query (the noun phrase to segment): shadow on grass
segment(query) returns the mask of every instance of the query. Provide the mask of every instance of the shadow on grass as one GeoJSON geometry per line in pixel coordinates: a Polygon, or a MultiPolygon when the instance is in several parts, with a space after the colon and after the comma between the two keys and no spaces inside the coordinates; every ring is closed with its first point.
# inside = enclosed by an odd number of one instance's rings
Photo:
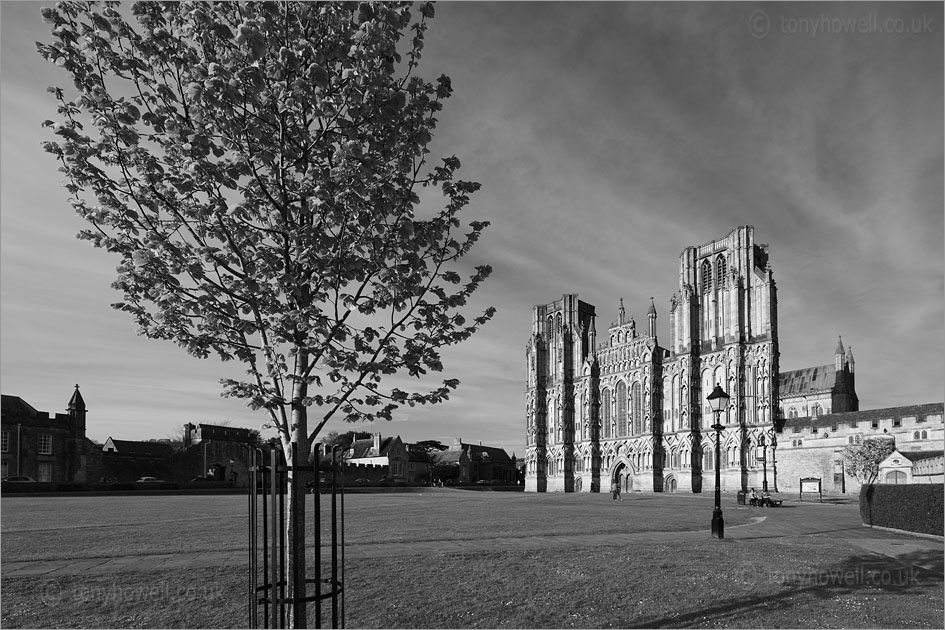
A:
{"type": "MultiPolygon", "coordinates": [[[[943,555],[934,549],[900,554],[895,558],[869,553],[853,556],[841,564],[824,570],[788,572],[782,575],[782,590],[774,594],[751,594],[728,600],[715,606],[668,616],[645,617],[637,622],[630,623],[627,627],[665,627],[735,625],[739,627],[763,626],[765,617],[783,610],[796,609],[799,596],[829,602],[839,596],[864,595],[869,592],[882,591],[898,595],[927,593],[929,588],[935,586],[940,590],[943,583],[943,555]],[[751,621],[753,615],[757,616],[757,625],[751,621]]],[[[903,615],[909,619],[912,611],[903,609],[903,615]]]]}

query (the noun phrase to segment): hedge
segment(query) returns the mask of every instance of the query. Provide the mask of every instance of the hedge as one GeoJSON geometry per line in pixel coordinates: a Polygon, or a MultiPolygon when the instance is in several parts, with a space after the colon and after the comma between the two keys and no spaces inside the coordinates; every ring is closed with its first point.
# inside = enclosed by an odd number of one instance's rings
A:
{"type": "Polygon", "coordinates": [[[860,487],[860,512],[864,524],[886,527],[927,534],[943,535],[943,514],[945,514],[945,484],[910,484],[906,485],[878,484],[860,487]]]}

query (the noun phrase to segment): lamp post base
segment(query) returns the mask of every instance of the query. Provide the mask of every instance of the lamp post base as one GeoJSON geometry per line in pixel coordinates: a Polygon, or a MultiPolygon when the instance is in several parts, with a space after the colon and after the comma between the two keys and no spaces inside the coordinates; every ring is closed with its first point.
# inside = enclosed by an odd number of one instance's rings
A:
{"type": "Polygon", "coordinates": [[[719,508],[714,509],[711,524],[711,530],[712,536],[720,539],[724,538],[724,522],[721,509],[719,508]]]}

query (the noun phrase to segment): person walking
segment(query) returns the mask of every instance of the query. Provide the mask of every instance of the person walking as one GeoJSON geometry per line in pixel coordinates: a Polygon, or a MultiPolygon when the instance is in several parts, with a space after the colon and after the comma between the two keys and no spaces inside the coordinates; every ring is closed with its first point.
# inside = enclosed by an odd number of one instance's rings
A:
{"type": "Polygon", "coordinates": [[[612,481],[611,491],[613,500],[622,500],[620,482],[618,479],[612,481]]]}

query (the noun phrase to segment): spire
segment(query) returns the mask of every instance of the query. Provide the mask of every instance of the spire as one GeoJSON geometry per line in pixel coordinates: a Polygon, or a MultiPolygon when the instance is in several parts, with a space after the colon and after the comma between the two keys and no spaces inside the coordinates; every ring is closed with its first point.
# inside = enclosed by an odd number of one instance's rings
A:
{"type": "Polygon", "coordinates": [[[835,368],[837,373],[841,372],[843,369],[845,361],[845,351],[842,343],[842,339],[838,334],[838,345],[835,352],[835,368]]]}
{"type": "Polygon", "coordinates": [[[852,351],[852,346],[848,346],[846,353],[846,362],[848,366],[850,373],[854,373],[854,367],[855,363],[854,358],[852,351]]]}
{"type": "Polygon", "coordinates": [[[656,325],[657,313],[655,308],[654,299],[653,297],[650,297],[651,303],[647,313],[648,319],[648,333],[651,338],[656,338],[656,325]]]}
{"type": "Polygon", "coordinates": [[[623,302],[623,298],[621,296],[620,301],[620,305],[618,311],[618,325],[623,325],[625,320],[625,310],[623,302]]]}
{"type": "Polygon", "coordinates": [[[79,385],[75,384],[75,390],[68,404],[67,409],[69,411],[86,412],[86,406],[79,390],[79,385]]]}

